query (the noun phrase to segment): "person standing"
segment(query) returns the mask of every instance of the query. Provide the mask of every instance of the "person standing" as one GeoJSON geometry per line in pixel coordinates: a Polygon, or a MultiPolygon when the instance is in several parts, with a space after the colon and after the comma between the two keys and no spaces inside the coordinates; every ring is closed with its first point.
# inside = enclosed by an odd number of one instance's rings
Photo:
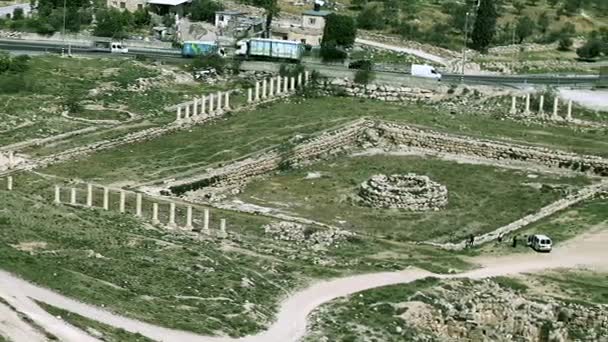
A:
{"type": "Polygon", "coordinates": [[[513,248],[517,247],[517,235],[514,235],[513,238],[512,246],[513,248]]]}

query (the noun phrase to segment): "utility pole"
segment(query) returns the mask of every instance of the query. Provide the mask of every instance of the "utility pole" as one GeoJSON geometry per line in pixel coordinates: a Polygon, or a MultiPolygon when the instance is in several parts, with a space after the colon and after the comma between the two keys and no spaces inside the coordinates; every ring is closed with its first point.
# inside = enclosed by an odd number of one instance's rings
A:
{"type": "Polygon", "coordinates": [[[468,36],[468,23],[470,12],[466,12],[465,24],[464,33],[464,43],[462,55],[462,76],[464,76],[465,72],[466,57],[466,53],[468,36]]]}
{"type": "Polygon", "coordinates": [[[63,7],[63,21],[62,38],[63,42],[62,53],[62,57],[64,54],[65,46],[65,42],[66,24],[66,6],[67,0],[64,0],[63,7]]]}

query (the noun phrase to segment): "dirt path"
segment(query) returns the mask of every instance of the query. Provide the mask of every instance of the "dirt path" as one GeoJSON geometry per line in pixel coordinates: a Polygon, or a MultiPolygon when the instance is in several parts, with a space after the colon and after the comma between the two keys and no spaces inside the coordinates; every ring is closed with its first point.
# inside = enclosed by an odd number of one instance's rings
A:
{"type": "Polygon", "coordinates": [[[357,43],[383,49],[388,50],[410,54],[442,65],[447,66],[448,64],[446,59],[442,57],[425,52],[420,50],[402,47],[386,44],[378,42],[371,40],[357,38],[355,43],[357,43]]]}
{"type": "Polygon", "coordinates": [[[608,241],[608,229],[581,236],[548,254],[531,253],[488,258],[489,257],[471,259],[481,267],[465,273],[449,275],[438,275],[419,269],[409,269],[404,271],[366,274],[319,282],[308,288],[294,294],[283,302],[277,315],[278,319],[266,332],[238,339],[226,337],[207,337],[188,332],[169,329],[126,318],[71,299],[44,288],[33,285],[6,272],[0,271],[0,295],[46,330],[67,341],[88,341],[79,335],[67,335],[79,333],[65,323],[61,325],[56,318],[35,306],[29,298],[33,298],[101,322],[133,332],[137,332],[154,340],[187,342],[192,341],[204,342],[237,341],[263,342],[272,341],[296,341],[305,335],[308,315],[317,307],[333,299],[376,287],[409,282],[431,276],[442,278],[457,278],[464,277],[474,279],[503,275],[509,275],[556,268],[591,267],[608,270],[608,250],[604,249],[608,241]]]}
{"type": "Polygon", "coordinates": [[[44,335],[20,318],[19,315],[8,306],[4,304],[0,303],[0,337],[4,337],[10,341],[29,341],[34,342],[43,341],[47,341],[44,335]]]}

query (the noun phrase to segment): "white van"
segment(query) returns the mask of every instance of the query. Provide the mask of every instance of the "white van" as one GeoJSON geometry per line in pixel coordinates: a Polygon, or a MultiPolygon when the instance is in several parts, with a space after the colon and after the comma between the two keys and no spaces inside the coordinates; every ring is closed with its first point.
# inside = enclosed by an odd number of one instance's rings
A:
{"type": "Polygon", "coordinates": [[[552,242],[550,238],[545,235],[535,234],[537,235],[530,235],[528,238],[527,244],[535,250],[538,251],[550,252],[552,249],[552,242]]]}
{"type": "Polygon", "coordinates": [[[429,65],[412,64],[411,69],[411,75],[414,76],[428,78],[437,79],[435,80],[441,81],[442,76],[433,66],[429,65]]]}

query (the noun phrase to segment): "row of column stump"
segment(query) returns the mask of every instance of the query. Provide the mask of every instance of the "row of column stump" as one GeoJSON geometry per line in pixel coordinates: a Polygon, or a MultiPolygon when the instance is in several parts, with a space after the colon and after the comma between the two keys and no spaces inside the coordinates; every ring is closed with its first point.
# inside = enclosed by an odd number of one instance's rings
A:
{"type": "Polygon", "coordinates": [[[13,190],[13,177],[11,176],[6,176],[5,181],[6,179],[6,190],[11,191],[13,190]]]}
{"type": "MultiPolygon", "coordinates": [[[[230,101],[231,91],[219,92],[195,98],[191,101],[181,103],[176,106],[176,121],[179,122],[183,120],[192,119],[213,117],[221,115],[231,109],[230,101]]],[[[250,104],[271,98],[275,96],[292,93],[298,88],[304,87],[308,83],[310,76],[309,71],[299,74],[295,77],[286,77],[278,76],[257,81],[254,87],[247,89],[247,103],[250,104]]]]}
{"type": "MultiPolygon", "coordinates": [[[[552,114],[549,118],[552,120],[560,120],[573,121],[572,110],[572,100],[569,100],[567,104],[567,110],[565,119],[559,115],[559,98],[555,96],[553,103],[553,109],[552,114]]],[[[527,115],[531,114],[531,95],[527,93],[524,100],[525,102],[525,107],[523,113],[527,115]]],[[[539,100],[539,104],[538,113],[541,117],[545,117],[544,106],[545,99],[543,95],[540,95],[539,100]]],[[[512,100],[511,105],[510,114],[518,114],[517,105],[517,96],[512,96],[512,100]]]]}
{"type": "Polygon", "coordinates": [[[308,84],[310,76],[309,72],[305,71],[304,73],[300,73],[296,77],[278,76],[270,78],[266,78],[261,81],[256,81],[254,88],[249,88],[248,91],[247,103],[252,103],[267,99],[279,95],[294,92],[299,88],[301,88],[308,84]]]}
{"type": "Polygon", "coordinates": [[[220,115],[230,110],[230,98],[231,92],[229,91],[223,92],[219,91],[215,94],[210,94],[198,98],[194,98],[194,100],[177,105],[176,114],[176,121],[180,121],[186,119],[191,119],[212,117],[220,115]]]}
{"type": "MultiPolygon", "coordinates": [[[[168,221],[165,226],[174,229],[179,228],[176,219],[176,202],[168,202],[168,221]]],[[[143,194],[136,192],[134,215],[139,218],[144,218],[143,211],[143,194]]],[[[186,230],[194,230],[193,221],[193,207],[190,205],[186,205],[186,223],[182,228],[186,230]]],[[[92,184],[87,184],[86,191],[85,207],[94,208],[94,188],[92,184]]],[[[152,213],[151,218],[152,224],[159,225],[161,224],[159,217],[160,204],[156,202],[152,202],[152,213]]],[[[119,190],[119,202],[118,209],[120,213],[126,213],[127,195],[127,191],[119,190]]],[[[110,210],[110,198],[111,194],[109,188],[103,186],[102,209],[106,210],[110,210]]],[[[209,209],[204,209],[203,214],[203,226],[200,231],[206,233],[210,233],[210,213],[209,209]]],[[[69,201],[65,203],[74,206],[81,206],[77,200],[77,188],[72,187],[69,191],[69,201]]],[[[54,204],[63,204],[61,196],[62,192],[62,188],[57,184],[54,189],[54,204]]],[[[222,236],[226,236],[226,220],[221,218],[220,223],[219,231],[222,236]]]]}

